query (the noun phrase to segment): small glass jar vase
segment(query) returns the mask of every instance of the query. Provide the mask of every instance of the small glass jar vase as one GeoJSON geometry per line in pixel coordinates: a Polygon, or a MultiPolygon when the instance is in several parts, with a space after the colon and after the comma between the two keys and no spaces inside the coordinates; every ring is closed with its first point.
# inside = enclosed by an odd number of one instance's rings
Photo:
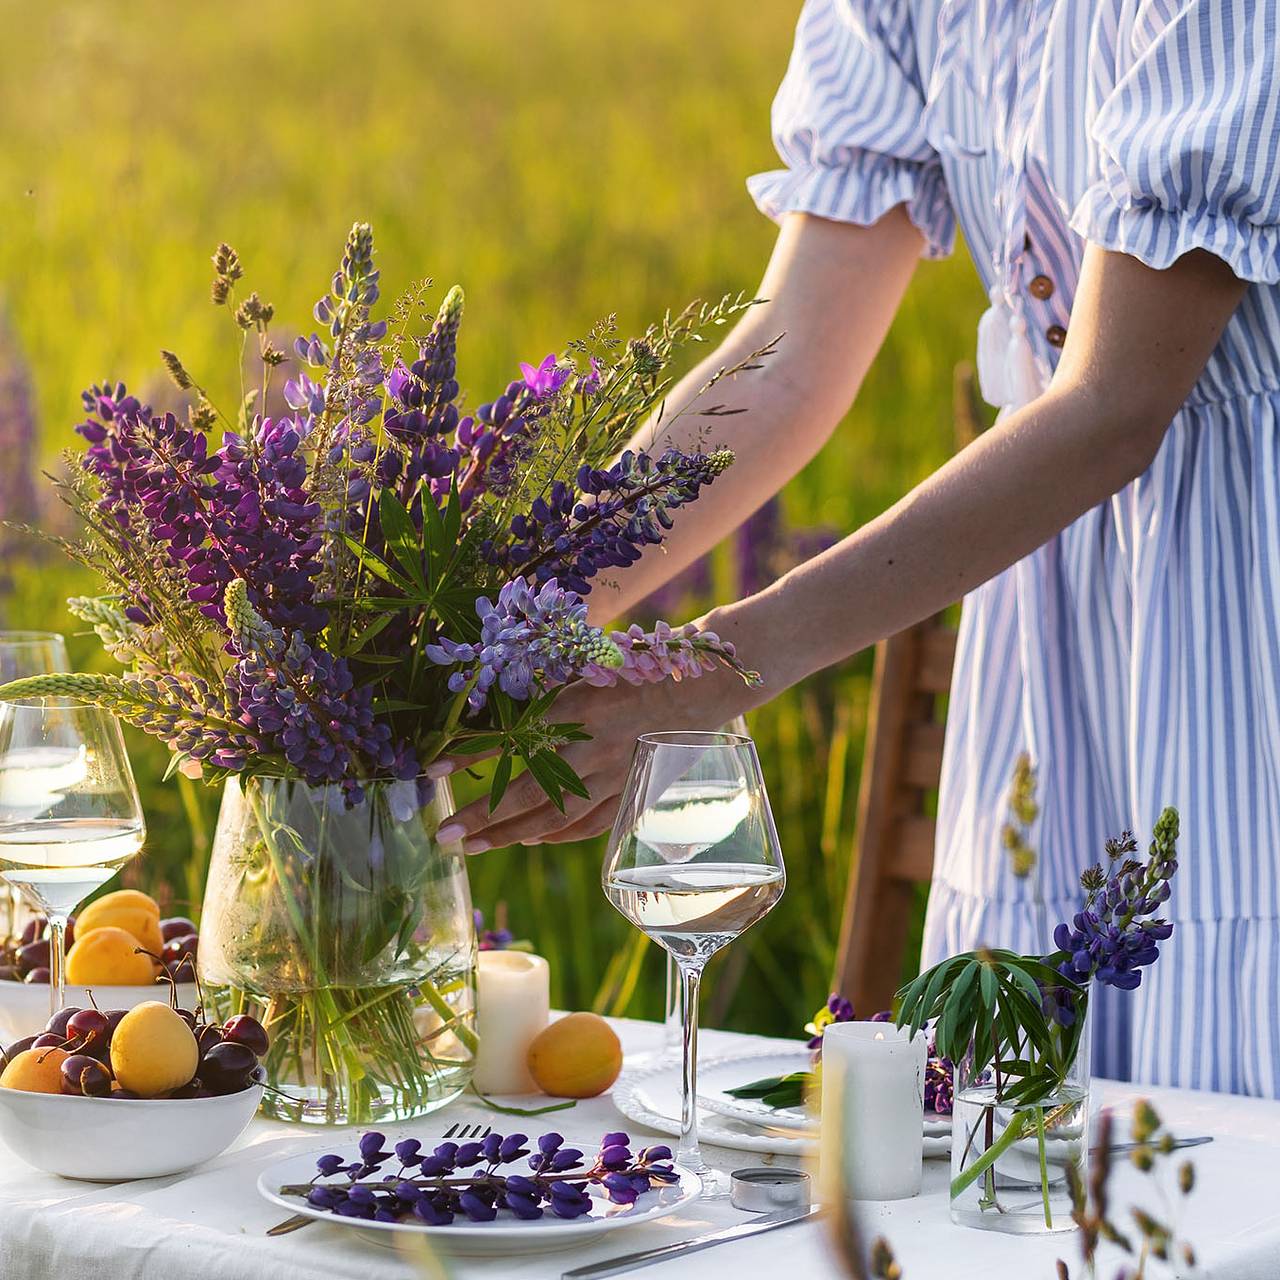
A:
{"type": "MultiPolygon", "coordinates": [[[[951,1157],[951,1217],[960,1225],[1015,1234],[1038,1234],[1073,1230],[1072,1169],[1084,1184],[1088,1177],[1090,1104],[1089,1029],[1086,999],[1077,1016],[1084,1020],[1074,1055],[1049,1091],[1032,1090],[1026,1101],[1024,1062],[1002,1045],[994,1061],[975,1074],[972,1055],[956,1065],[951,1157]]],[[[1052,1035],[1066,1037],[1066,1030],[1055,1025],[1052,1035]]]]}
{"type": "Polygon", "coordinates": [[[206,997],[220,1018],[244,1010],[263,1020],[271,1038],[263,1112],[277,1119],[332,1125],[398,1121],[434,1111],[458,1095],[470,1081],[475,1046],[474,999],[477,952],[465,859],[440,849],[435,832],[454,810],[447,781],[365,781],[357,791],[281,778],[245,777],[227,782],[217,827],[203,909],[198,963],[206,997]]]}

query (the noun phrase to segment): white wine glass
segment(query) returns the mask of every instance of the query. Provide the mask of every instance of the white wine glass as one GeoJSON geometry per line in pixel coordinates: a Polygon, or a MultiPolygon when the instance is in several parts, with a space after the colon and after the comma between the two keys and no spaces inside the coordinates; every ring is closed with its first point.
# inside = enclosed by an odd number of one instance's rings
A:
{"type": "MultiPolygon", "coordinates": [[[[16,630],[0,632],[0,684],[32,676],[70,671],[70,666],[64,637],[55,632],[16,630]]],[[[23,928],[23,900],[18,890],[10,886],[2,886],[0,892],[0,938],[17,938],[23,928]]]]}
{"type": "MultiPolygon", "coordinates": [[[[665,969],[664,1015],[662,1045],[655,1058],[660,1064],[673,1064],[679,1062],[682,1054],[683,999],[681,978],[678,967],[673,957],[667,952],[665,969]]],[[[720,732],[746,737],[748,733],[745,717],[738,716],[720,728],[720,732]]]]}
{"type": "Polygon", "coordinates": [[[666,950],[679,968],[683,997],[682,1044],[682,1104],[678,1160],[703,1178],[705,1196],[726,1194],[725,1179],[709,1170],[699,1150],[696,1106],[698,1000],[702,971],[708,959],[770,911],[785,889],[785,872],[780,846],[754,744],[748,736],[727,733],[673,732],[640,736],[609,843],[602,879],[607,898],[622,915],[666,950]]]}
{"type": "Polygon", "coordinates": [[[0,875],[49,919],[51,1013],[62,1009],[65,993],[65,931],[69,915],[84,898],[107,881],[141,849],[145,833],[141,804],[118,722],[105,710],[59,699],[0,702],[0,875]]]}

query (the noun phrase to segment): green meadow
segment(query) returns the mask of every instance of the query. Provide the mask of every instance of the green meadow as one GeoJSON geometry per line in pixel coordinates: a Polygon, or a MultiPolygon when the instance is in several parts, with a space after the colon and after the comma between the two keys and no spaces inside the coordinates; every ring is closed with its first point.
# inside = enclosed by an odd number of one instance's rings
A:
{"type": "MultiPolygon", "coordinates": [[[[110,375],[143,392],[160,386],[158,349],[173,348],[216,396],[235,400],[237,334],[208,300],[209,252],[223,238],[238,248],[250,280],[285,324],[306,325],[354,219],[375,224],[385,296],[423,276],[467,290],[459,378],[475,400],[506,384],[518,359],[539,359],[614,311],[624,334],[691,298],[755,289],[774,234],[744,193],[745,176],[776,164],[769,136],[769,103],[786,64],[799,0],[650,0],[645,6],[574,0],[225,0],[208,6],[139,0],[0,0],[7,47],[0,87],[0,291],[13,340],[31,380],[38,463],[55,470],[74,437],[81,388],[110,375]]],[[[849,861],[871,665],[867,653],[762,710],[753,718],[787,860],[789,888],[780,907],[710,969],[706,1016],[715,1024],[791,1033],[826,996],[849,861]]],[[[877,366],[828,448],[783,493],[786,524],[848,531],[881,510],[950,453],[953,368],[968,355],[982,295],[964,255],[921,268],[877,366]]],[[[550,959],[557,1003],[652,1017],[662,1001],[661,958],[609,908],[599,889],[600,844],[491,853],[471,862],[474,900],[490,914],[504,902],[511,927],[550,959]]],[[[185,909],[198,906],[217,796],[195,784],[161,781],[167,757],[153,741],[130,736],[152,832],[132,879],[185,909]]],[[[11,550],[4,625],[74,629],[61,599],[90,587],[57,553],[11,550]]],[[[734,552],[726,547],[714,557],[712,591],[731,590],[734,552]]],[[[76,638],[73,656],[81,666],[101,665],[92,638],[76,638]]],[[[57,523],[52,500],[40,518],[57,523]]]]}

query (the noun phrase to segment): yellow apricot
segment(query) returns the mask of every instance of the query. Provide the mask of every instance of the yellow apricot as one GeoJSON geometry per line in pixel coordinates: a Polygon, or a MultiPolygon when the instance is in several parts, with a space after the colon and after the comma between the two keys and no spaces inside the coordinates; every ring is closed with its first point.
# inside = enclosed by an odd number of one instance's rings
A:
{"type": "Polygon", "coordinates": [[[151,985],[155,980],[155,966],[150,957],[138,951],[139,941],[132,933],[117,927],[103,926],[78,936],[66,959],[67,982],[82,986],[126,985],[151,985]]]}
{"type": "Polygon", "coordinates": [[[147,895],[135,890],[121,890],[103,896],[82,910],[76,918],[75,933],[77,940],[82,936],[103,927],[112,927],[124,930],[132,935],[142,947],[156,955],[163,951],[163,940],[160,928],[158,904],[147,895]]]}
{"type": "Polygon", "coordinates": [[[41,1093],[58,1094],[63,1092],[60,1070],[62,1062],[69,1056],[67,1052],[57,1047],[28,1048],[11,1059],[0,1075],[0,1086],[22,1091],[41,1093]]]}
{"type": "Polygon", "coordinates": [[[604,1019],[593,1013],[581,1012],[568,1015],[550,1024],[530,1044],[527,1060],[528,1068],[539,1088],[553,1096],[578,1098],[593,1097],[607,1090],[618,1077],[622,1066],[622,1047],[616,1034],[604,1019]]]}
{"type": "Polygon", "coordinates": [[[195,1074],[198,1063],[198,1049],[195,1037],[187,1022],[168,1005],[157,1001],[146,1001],[132,1008],[119,1022],[112,1037],[110,1054],[112,1071],[120,1086],[145,1098],[159,1096],[188,1083],[195,1074]]]}

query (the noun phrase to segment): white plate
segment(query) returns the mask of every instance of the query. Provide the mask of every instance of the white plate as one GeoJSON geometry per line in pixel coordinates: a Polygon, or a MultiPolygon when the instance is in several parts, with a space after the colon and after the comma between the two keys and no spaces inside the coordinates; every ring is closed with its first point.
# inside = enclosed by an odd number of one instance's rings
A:
{"type": "MultiPolygon", "coordinates": [[[[448,1226],[433,1227],[415,1220],[387,1223],[347,1218],[309,1206],[302,1198],[279,1195],[280,1186],[309,1182],[314,1175],[316,1158],[333,1145],[274,1163],[258,1177],[258,1190],[266,1199],[290,1213],[304,1215],[335,1226],[352,1229],[372,1242],[394,1248],[397,1235],[414,1234],[428,1236],[433,1250],[488,1256],[552,1252],[570,1247],[596,1236],[676,1213],[697,1198],[701,1191],[701,1180],[685,1167],[674,1165],[680,1180],[654,1189],[629,1206],[612,1204],[596,1186],[588,1187],[594,1203],[590,1213],[574,1219],[560,1219],[547,1211],[542,1218],[527,1222],[501,1211],[493,1222],[472,1223],[461,1217],[448,1226]]],[[[579,1146],[588,1154],[592,1145],[568,1140],[565,1145],[579,1146]]],[[[529,1172],[522,1161],[511,1165],[513,1171],[529,1172]]]]}
{"type": "MultiPolygon", "coordinates": [[[[791,1109],[771,1109],[760,1104],[728,1097],[723,1091],[768,1076],[785,1074],[810,1067],[808,1051],[800,1047],[793,1051],[767,1050],[699,1062],[699,1137],[703,1143],[739,1150],[798,1156],[816,1151],[818,1120],[791,1109]]],[[[627,1118],[673,1136],[679,1136],[681,1097],[681,1067],[677,1063],[625,1071],[611,1091],[615,1106],[627,1118]]],[[[927,1112],[923,1129],[925,1157],[941,1156],[949,1153],[951,1128],[950,1117],[927,1112]]]]}

